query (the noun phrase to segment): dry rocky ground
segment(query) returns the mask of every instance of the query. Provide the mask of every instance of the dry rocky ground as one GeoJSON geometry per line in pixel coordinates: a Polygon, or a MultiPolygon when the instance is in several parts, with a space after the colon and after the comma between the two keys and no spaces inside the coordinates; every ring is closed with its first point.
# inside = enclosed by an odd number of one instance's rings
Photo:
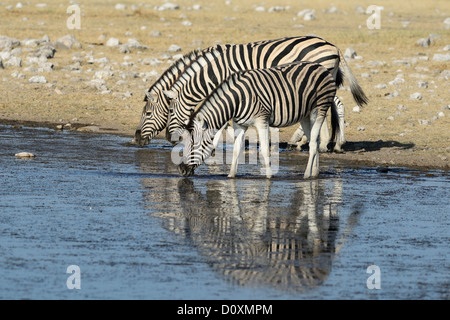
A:
{"type": "MultiPolygon", "coordinates": [[[[366,11],[373,1],[340,1],[334,5],[321,0],[315,2],[281,1],[189,1],[112,1],[98,2],[78,1],[79,17],[71,16],[75,11],[55,0],[41,2],[0,1],[0,122],[11,124],[44,125],[65,130],[82,128],[87,131],[110,132],[132,136],[140,118],[145,90],[182,54],[218,43],[241,43],[297,35],[316,34],[337,45],[347,56],[350,67],[369,98],[369,105],[358,109],[346,86],[337,92],[346,107],[346,154],[326,154],[325,157],[363,161],[373,165],[402,166],[448,169],[450,154],[449,134],[450,110],[450,3],[446,0],[437,0],[411,4],[407,2],[376,1],[378,6],[382,6],[379,29],[369,29],[366,22],[372,15],[366,11]],[[79,18],[80,28],[76,27],[74,18],[79,18]]],[[[281,141],[287,141],[294,128],[281,129],[281,141]]]]}

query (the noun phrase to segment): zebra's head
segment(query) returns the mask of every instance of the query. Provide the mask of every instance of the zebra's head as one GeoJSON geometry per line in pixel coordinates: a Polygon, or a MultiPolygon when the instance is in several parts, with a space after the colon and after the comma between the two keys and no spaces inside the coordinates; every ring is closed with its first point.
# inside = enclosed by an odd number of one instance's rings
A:
{"type": "Polygon", "coordinates": [[[206,158],[210,156],[214,148],[214,137],[217,131],[217,130],[209,128],[208,124],[200,114],[189,120],[189,123],[185,126],[187,133],[183,134],[184,149],[182,161],[178,166],[178,170],[181,175],[186,177],[194,175],[194,170],[203,163],[206,158]]]}
{"type": "Polygon", "coordinates": [[[186,125],[190,118],[191,114],[182,113],[182,109],[184,109],[180,107],[180,102],[178,93],[174,89],[169,91],[164,91],[165,97],[170,100],[169,109],[169,113],[167,127],[167,133],[169,141],[175,142],[178,141],[179,137],[182,137],[186,128],[186,125]]]}
{"type": "Polygon", "coordinates": [[[152,91],[148,91],[144,100],[146,103],[144,107],[139,125],[135,132],[135,137],[134,142],[140,146],[144,146],[150,143],[151,138],[152,139],[163,130],[167,123],[168,115],[167,101],[165,101],[165,97],[152,91]]]}

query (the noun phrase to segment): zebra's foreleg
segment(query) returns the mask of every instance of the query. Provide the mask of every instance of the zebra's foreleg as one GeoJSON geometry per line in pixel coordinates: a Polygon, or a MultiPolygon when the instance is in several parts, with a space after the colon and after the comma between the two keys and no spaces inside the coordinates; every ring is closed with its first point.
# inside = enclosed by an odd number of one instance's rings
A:
{"type": "Polygon", "coordinates": [[[258,133],[260,144],[260,151],[264,162],[265,170],[265,174],[267,178],[271,178],[272,176],[272,171],[270,165],[270,159],[269,136],[269,126],[267,122],[267,121],[262,120],[255,123],[258,133]]]}
{"type": "Polygon", "coordinates": [[[235,141],[234,142],[233,153],[233,157],[231,166],[228,178],[233,178],[235,177],[237,172],[238,164],[239,157],[241,152],[244,147],[244,141],[246,128],[239,125],[233,122],[234,136],[235,141]]]}

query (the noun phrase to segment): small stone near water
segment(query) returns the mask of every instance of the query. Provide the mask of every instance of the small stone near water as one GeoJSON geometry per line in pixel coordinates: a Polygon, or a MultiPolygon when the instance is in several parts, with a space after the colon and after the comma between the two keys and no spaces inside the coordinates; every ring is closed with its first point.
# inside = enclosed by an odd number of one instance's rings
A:
{"type": "Polygon", "coordinates": [[[77,131],[82,132],[99,132],[100,128],[97,126],[84,126],[86,127],[81,127],[77,129],[77,131]]]}
{"type": "Polygon", "coordinates": [[[20,158],[33,158],[36,156],[32,153],[26,152],[19,152],[21,153],[17,153],[16,152],[15,157],[20,158]]]}

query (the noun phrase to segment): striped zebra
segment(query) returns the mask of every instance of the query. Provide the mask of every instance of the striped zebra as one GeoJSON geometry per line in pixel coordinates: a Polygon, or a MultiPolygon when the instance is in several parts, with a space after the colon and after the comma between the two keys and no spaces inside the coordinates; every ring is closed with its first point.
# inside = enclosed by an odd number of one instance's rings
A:
{"type": "MultiPolygon", "coordinates": [[[[334,99],[334,103],[336,107],[337,113],[338,111],[339,124],[339,128],[343,130],[338,131],[340,136],[339,135],[338,141],[340,141],[342,145],[343,144],[345,143],[345,136],[343,128],[345,127],[344,114],[344,106],[337,96],[334,99]]],[[[288,144],[293,146],[297,146],[299,150],[303,144],[305,144],[307,141],[304,143],[303,138],[305,137],[305,133],[301,125],[300,125],[294,133],[291,138],[288,144]]],[[[335,137],[333,135],[330,140],[333,141],[335,137]]],[[[336,150],[336,146],[335,149],[336,152],[340,152],[343,150],[336,150]]]]}
{"type": "Polygon", "coordinates": [[[203,51],[196,50],[185,55],[179,59],[161,75],[159,79],[152,85],[146,93],[144,100],[146,103],[143,110],[140,122],[135,134],[135,143],[141,146],[145,145],[165,128],[167,124],[170,101],[163,93],[165,90],[169,90],[178,77],[184,72],[187,67],[200,56],[203,55],[203,51]]]}
{"type": "Polygon", "coordinates": [[[298,62],[270,68],[251,70],[234,74],[225,81],[209,96],[198,110],[192,114],[186,128],[191,136],[185,141],[183,162],[177,167],[182,176],[189,176],[193,174],[195,169],[211,154],[217,143],[215,136],[223,130],[229,121],[233,119],[233,126],[239,134],[235,141],[231,168],[228,177],[235,177],[237,170],[237,162],[244,140],[245,131],[250,126],[255,126],[258,132],[261,152],[265,166],[267,179],[272,176],[269,155],[269,127],[285,127],[301,123],[310,142],[309,158],[304,178],[317,177],[319,173],[319,160],[318,143],[319,133],[328,110],[331,106],[335,133],[338,128],[337,114],[333,102],[337,88],[336,83],[329,71],[320,64],[308,62],[298,62]]]}
{"type": "MultiPolygon", "coordinates": [[[[172,127],[168,129],[167,135],[173,135],[175,141],[183,124],[193,111],[196,106],[201,102],[223,81],[232,73],[253,69],[266,68],[296,61],[310,61],[320,63],[330,71],[339,87],[343,82],[343,76],[338,64],[342,63],[345,75],[349,81],[352,94],[357,102],[361,105],[367,104],[367,99],[347,65],[339,49],[321,38],[312,36],[302,36],[300,37],[293,37],[235,45],[228,44],[207,48],[199,55],[195,61],[184,67],[184,71],[173,83],[171,90],[165,90],[167,98],[173,98],[173,103],[177,104],[177,99],[186,110],[181,112],[181,108],[177,108],[179,113],[172,121],[172,127]],[[203,69],[203,73],[198,71],[203,69]]],[[[149,136],[156,136],[162,129],[156,132],[152,131],[157,126],[151,122],[167,123],[166,111],[148,114],[144,108],[140,124],[135,135],[136,142],[147,141],[149,136]]],[[[160,101],[153,100],[153,104],[164,103],[164,106],[156,106],[152,109],[159,109],[167,108],[165,98],[161,98],[161,93],[158,93],[160,101]]],[[[328,129],[321,133],[323,144],[322,150],[328,143],[328,129]]],[[[335,150],[339,151],[342,144],[338,139],[335,150]]],[[[157,87],[153,86],[153,92],[157,87]]]]}

